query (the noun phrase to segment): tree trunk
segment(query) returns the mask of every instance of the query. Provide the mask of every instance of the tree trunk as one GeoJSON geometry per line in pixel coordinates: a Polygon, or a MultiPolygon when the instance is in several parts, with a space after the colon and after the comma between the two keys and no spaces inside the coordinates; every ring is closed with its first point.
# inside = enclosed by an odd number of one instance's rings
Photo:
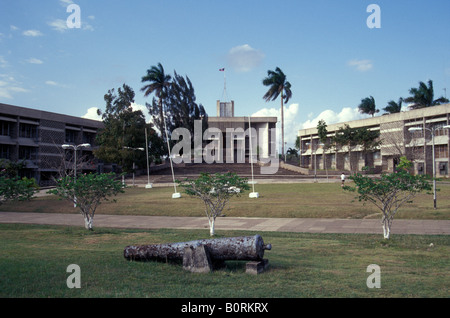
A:
{"type": "Polygon", "coordinates": [[[389,239],[390,237],[390,228],[392,223],[393,222],[388,219],[390,218],[384,217],[383,217],[382,221],[383,235],[384,239],[389,239]]]}
{"type": "Polygon", "coordinates": [[[214,236],[215,234],[215,218],[210,218],[209,220],[210,232],[210,236],[214,236]]]}
{"type": "Polygon", "coordinates": [[[93,218],[88,215],[89,214],[84,214],[85,228],[87,230],[93,230],[93,218]]]}
{"type": "Polygon", "coordinates": [[[283,94],[281,94],[281,129],[282,147],[282,156],[286,155],[285,154],[284,143],[284,119],[283,102],[283,94]]]}

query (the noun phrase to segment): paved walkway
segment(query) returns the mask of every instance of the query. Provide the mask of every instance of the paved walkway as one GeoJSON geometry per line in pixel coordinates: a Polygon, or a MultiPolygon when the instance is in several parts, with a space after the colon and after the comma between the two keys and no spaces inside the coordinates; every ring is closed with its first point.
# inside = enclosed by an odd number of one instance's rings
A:
{"type": "MultiPolygon", "coordinates": [[[[232,217],[218,217],[215,226],[216,230],[237,230],[295,232],[320,233],[359,233],[382,234],[382,229],[380,219],[327,219],[305,218],[254,218],[232,217]]],[[[153,216],[126,216],[97,214],[94,219],[94,227],[130,228],[145,229],[171,228],[176,229],[209,229],[207,217],[175,217],[153,216]]],[[[84,226],[83,218],[79,213],[71,214],[8,212],[0,212],[0,223],[46,224],[53,225],[84,226]]],[[[427,235],[436,234],[450,235],[450,220],[407,220],[399,219],[393,221],[392,234],[423,234],[427,235]]]]}

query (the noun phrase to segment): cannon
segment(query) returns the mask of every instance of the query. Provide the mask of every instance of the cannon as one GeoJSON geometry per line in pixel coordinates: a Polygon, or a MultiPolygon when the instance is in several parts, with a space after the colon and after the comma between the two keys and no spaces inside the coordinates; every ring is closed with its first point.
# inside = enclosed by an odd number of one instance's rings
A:
{"type": "Polygon", "coordinates": [[[142,261],[157,260],[155,261],[183,260],[183,268],[195,272],[204,272],[209,271],[228,260],[242,260],[251,261],[247,265],[247,272],[255,271],[258,273],[267,268],[268,262],[264,257],[264,251],[272,248],[271,244],[266,245],[260,235],[248,236],[227,238],[207,239],[185,242],[161,244],[150,245],[130,246],[125,247],[124,252],[124,256],[127,260],[142,261]]]}

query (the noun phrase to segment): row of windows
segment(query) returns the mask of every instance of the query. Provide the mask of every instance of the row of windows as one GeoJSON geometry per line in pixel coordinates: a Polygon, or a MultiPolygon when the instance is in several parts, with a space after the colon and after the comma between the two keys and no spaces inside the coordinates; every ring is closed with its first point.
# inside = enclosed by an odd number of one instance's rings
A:
{"type": "MultiPolygon", "coordinates": [[[[36,139],[39,137],[39,133],[38,126],[34,125],[26,124],[20,124],[19,129],[19,137],[24,138],[36,139]]],[[[5,121],[0,121],[0,136],[8,136],[13,137],[13,131],[15,124],[11,122],[5,121]]],[[[67,129],[65,135],[65,143],[74,143],[78,142],[78,137],[80,132],[73,130],[67,129]]],[[[82,139],[81,143],[87,143],[94,144],[96,133],[83,132],[82,139]]]]}
{"type": "MultiPolygon", "coordinates": [[[[19,155],[18,159],[21,160],[36,160],[37,158],[37,149],[36,147],[32,147],[20,146],[19,149],[19,155]]],[[[14,146],[7,145],[1,144],[0,147],[0,159],[11,159],[11,156],[14,150],[14,146]]]]}

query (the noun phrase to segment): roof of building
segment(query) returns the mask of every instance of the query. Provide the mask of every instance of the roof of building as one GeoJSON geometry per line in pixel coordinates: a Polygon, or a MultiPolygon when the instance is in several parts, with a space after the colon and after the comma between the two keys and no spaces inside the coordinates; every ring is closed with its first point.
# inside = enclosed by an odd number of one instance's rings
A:
{"type": "Polygon", "coordinates": [[[37,119],[42,120],[42,119],[55,121],[64,122],[68,124],[84,126],[89,126],[97,128],[103,128],[103,122],[101,121],[89,119],[73,116],[56,113],[18,106],[0,103],[0,114],[4,114],[23,117],[37,119]]]}

